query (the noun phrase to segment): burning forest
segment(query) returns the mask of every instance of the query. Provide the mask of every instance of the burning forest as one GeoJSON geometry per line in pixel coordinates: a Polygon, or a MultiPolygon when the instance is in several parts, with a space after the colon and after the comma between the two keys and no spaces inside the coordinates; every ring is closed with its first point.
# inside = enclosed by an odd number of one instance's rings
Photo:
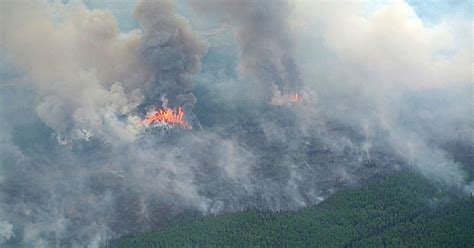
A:
{"type": "Polygon", "coordinates": [[[175,109],[165,107],[158,110],[159,111],[154,111],[148,114],[147,115],[145,119],[141,121],[141,123],[147,126],[149,126],[155,123],[161,123],[166,125],[177,126],[188,129],[192,129],[192,127],[185,119],[185,113],[182,107],[179,107],[175,109]]]}
{"type": "Polygon", "coordinates": [[[97,247],[107,240],[164,227],[179,219],[238,212],[248,209],[271,211],[296,210],[318,204],[339,191],[355,187],[404,169],[413,170],[429,180],[464,195],[474,192],[472,158],[463,153],[474,145],[472,109],[472,49],[463,32],[468,26],[462,20],[427,25],[408,2],[400,1],[367,6],[361,3],[342,4],[279,0],[207,0],[177,1],[166,0],[96,1],[1,1],[0,6],[0,247],[97,247]],[[162,129],[172,130],[165,132],[151,132],[162,129]]]}

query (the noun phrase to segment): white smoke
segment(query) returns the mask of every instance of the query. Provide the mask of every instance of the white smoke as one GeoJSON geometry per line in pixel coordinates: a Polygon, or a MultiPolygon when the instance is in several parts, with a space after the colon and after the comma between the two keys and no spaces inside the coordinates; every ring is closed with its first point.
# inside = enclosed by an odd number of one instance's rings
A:
{"type": "Polygon", "coordinates": [[[448,20],[428,26],[418,17],[413,8],[403,1],[395,1],[380,5],[371,11],[367,11],[367,3],[363,2],[346,4],[301,2],[295,3],[296,21],[300,27],[300,46],[307,87],[317,91],[320,99],[318,108],[330,119],[335,119],[364,130],[370,142],[388,138],[388,142],[398,154],[428,177],[458,187],[465,183],[465,173],[439,145],[460,138],[469,145],[474,142],[473,130],[472,99],[467,95],[472,95],[474,65],[472,61],[474,54],[469,40],[472,35],[465,36],[458,31],[473,33],[466,28],[468,21],[456,20],[448,20]],[[317,41],[310,45],[309,40],[317,41]]]}
{"type": "Polygon", "coordinates": [[[9,240],[13,235],[13,225],[5,221],[0,221],[0,244],[4,242],[9,240]]]}
{"type": "Polygon", "coordinates": [[[7,56],[26,76],[20,81],[25,84],[32,84],[39,94],[37,109],[40,118],[57,132],[69,134],[76,129],[85,129],[99,136],[132,142],[137,134],[136,117],[132,114],[140,104],[150,100],[159,101],[160,96],[168,96],[176,105],[194,104],[194,97],[190,92],[192,85],[186,77],[198,71],[201,57],[205,50],[204,44],[194,35],[185,19],[175,14],[170,1],[142,1],[138,4],[134,15],[142,30],[135,30],[125,33],[120,32],[115,18],[108,10],[89,10],[82,3],[71,4],[49,3],[37,1],[7,1],[2,4],[2,41],[1,48],[7,56]],[[125,120],[117,120],[125,115],[125,120]]]}
{"type": "Polygon", "coordinates": [[[188,20],[176,14],[171,1],[139,1],[133,14],[140,28],[122,33],[114,16],[108,10],[91,10],[80,3],[1,1],[1,55],[16,68],[21,77],[11,78],[2,77],[0,122],[0,240],[6,244],[39,247],[96,247],[107,239],[164,226],[184,214],[213,214],[255,208],[275,210],[294,209],[320,202],[339,189],[406,167],[413,167],[429,178],[457,189],[473,190],[462,161],[458,161],[446,145],[453,141],[469,145],[474,144],[472,112],[472,49],[459,30],[469,31],[462,22],[445,22],[430,26],[424,24],[409,5],[400,1],[383,4],[372,11],[365,11],[363,3],[336,4],[327,2],[283,1],[195,1],[191,4],[202,13],[228,21],[222,28],[236,31],[238,47],[227,41],[211,49],[204,59],[207,72],[200,74],[201,58],[206,51],[206,44],[194,33],[188,20]],[[182,106],[191,112],[194,106],[196,115],[203,123],[203,129],[183,130],[144,129],[136,123],[149,106],[182,106]],[[268,105],[268,97],[275,93],[283,98],[291,91],[302,91],[301,103],[268,105]],[[193,91],[192,76],[197,74],[201,89],[197,105],[193,91]],[[224,54],[233,48],[241,58],[234,76],[232,68],[238,58],[224,54]]]}
{"type": "Polygon", "coordinates": [[[282,95],[292,94],[298,91],[302,84],[298,68],[295,62],[294,36],[292,31],[291,14],[292,4],[285,0],[278,0],[272,1],[260,0],[256,1],[252,0],[236,1],[214,0],[209,0],[201,1],[197,0],[191,2],[195,9],[209,16],[214,16],[226,23],[232,23],[231,27],[235,27],[240,48],[240,71],[244,74],[264,85],[266,89],[269,100],[273,97],[279,97],[276,95],[282,95]]]}

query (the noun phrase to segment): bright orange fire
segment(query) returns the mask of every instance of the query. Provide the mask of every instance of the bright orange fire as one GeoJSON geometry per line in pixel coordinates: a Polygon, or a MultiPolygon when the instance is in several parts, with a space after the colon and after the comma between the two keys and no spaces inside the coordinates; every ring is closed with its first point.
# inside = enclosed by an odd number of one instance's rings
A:
{"type": "Polygon", "coordinates": [[[192,127],[191,126],[184,118],[185,113],[181,106],[176,109],[168,108],[164,107],[164,108],[149,114],[146,117],[142,122],[143,124],[148,125],[148,126],[154,124],[152,123],[160,122],[165,123],[171,125],[177,125],[187,129],[191,129],[192,127]]]}
{"type": "Polygon", "coordinates": [[[301,98],[298,93],[296,93],[290,97],[290,101],[293,103],[297,103],[301,101],[301,98]]]}

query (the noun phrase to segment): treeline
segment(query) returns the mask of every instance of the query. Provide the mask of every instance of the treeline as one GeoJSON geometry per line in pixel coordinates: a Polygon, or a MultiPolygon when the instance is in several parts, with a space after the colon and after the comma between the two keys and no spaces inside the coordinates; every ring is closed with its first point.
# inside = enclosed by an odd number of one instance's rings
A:
{"type": "Polygon", "coordinates": [[[422,177],[411,171],[404,171],[360,188],[337,193],[319,205],[303,209],[296,212],[273,212],[253,210],[238,213],[207,217],[186,223],[182,223],[160,230],[138,235],[127,236],[119,240],[113,241],[103,246],[116,248],[137,247],[334,247],[404,247],[410,246],[425,247],[474,247],[474,201],[472,197],[458,196],[441,189],[422,177]]]}

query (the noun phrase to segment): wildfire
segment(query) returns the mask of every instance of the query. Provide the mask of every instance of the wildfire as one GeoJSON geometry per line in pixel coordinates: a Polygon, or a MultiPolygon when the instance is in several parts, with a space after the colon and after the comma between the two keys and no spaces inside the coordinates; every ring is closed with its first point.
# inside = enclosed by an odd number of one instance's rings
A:
{"type": "Polygon", "coordinates": [[[177,125],[184,128],[188,129],[192,128],[190,124],[184,119],[185,113],[181,106],[176,109],[174,109],[165,107],[157,111],[151,113],[146,116],[142,123],[148,126],[153,124],[154,123],[158,122],[165,123],[171,125],[177,125]]]}
{"type": "Polygon", "coordinates": [[[286,105],[287,106],[291,105],[295,105],[301,102],[302,98],[298,93],[288,94],[282,94],[281,92],[277,91],[273,96],[271,99],[270,103],[273,105],[278,106],[282,106],[286,105]]]}
{"type": "Polygon", "coordinates": [[[293,94],[295,95],[290,96],[290,101],[293,103],[297,103],[301,101],[301,98],[298,93],[293,94]]]}

